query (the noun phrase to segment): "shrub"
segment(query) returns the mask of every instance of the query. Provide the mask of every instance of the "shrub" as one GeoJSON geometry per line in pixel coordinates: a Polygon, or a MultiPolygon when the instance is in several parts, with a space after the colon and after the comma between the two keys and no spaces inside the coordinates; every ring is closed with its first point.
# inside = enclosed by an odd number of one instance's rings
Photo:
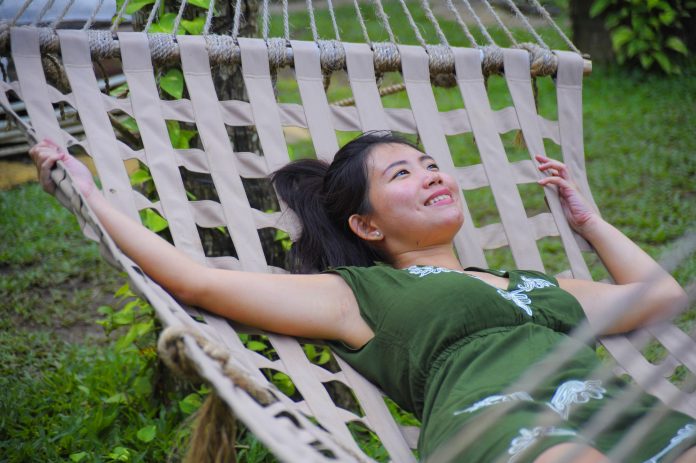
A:
{"type": "Polygon", "coordinates": [[[667,74],[681,74],[680,59],[688,55],[689,51],[683,40],[688,20],[696,11],[696,1],[690,0],[595,0],[590,11],[592,18],[604,14],[606,26],[610,32],[613,48],[619,63],[638,66],[646,70],[658,69],[667,74]]]}

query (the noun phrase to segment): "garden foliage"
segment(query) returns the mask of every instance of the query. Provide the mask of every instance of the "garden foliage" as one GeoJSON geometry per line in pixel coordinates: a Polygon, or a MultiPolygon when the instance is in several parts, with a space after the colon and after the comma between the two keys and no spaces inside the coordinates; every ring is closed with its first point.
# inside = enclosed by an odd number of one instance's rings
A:
{"type": "Polygon", "coordinates": [[[604,15],[606,26],[610,32],[612,45],[619,64],[637,65],[646,70],[660,70],[667,74],[681,74],[680,61],[690,53],[683,39],[686,27],[693,23],[693,18],[696,13],[696,1],[690,0],[595,0],[590,12],[591,17],[604,15]]]}

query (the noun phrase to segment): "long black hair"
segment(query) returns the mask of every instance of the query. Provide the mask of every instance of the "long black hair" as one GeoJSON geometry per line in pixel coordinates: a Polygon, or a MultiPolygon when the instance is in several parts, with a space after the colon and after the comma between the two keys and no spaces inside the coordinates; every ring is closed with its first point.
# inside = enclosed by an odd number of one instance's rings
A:
{"type": "Polygon", "coordinates": [[[377,248],[354,234],[349,226],[348,219],[353,214],[367,215],[372,212],[368,196],[368,156],[376,146],[387,144],[402,144],[418,149],[413,143],[388,132],[366,132],[346,144],[337,152],[332,163],[314,159],[307,159],[291,162],[271,175],[271,179],[280,197],[298,216],[302,225],[302,234],[290,250],[290,271],[297,273],[311,273],[338,266],[372,266],[377,261],[388,262],[388,257],[377,248]]]}

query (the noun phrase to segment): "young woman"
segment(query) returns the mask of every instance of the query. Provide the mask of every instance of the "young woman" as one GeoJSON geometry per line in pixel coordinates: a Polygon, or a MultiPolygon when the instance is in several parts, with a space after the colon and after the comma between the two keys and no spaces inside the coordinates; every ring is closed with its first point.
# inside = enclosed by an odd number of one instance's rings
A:
{"type": "MultiPolygon", "coordinates": [[[[300,217],[304,231],[293,247],[293,269],[305,274],[281,275],[247,273],[203,267],[111,206],[98,191],[87,168],[47,140],[31,149],[42,186],[51,193],[55,188],[48,174],[56,161],[62,159],[98,218],[121,249],[150,276],[182,301],[249,325],[284,334],[328,340],[340,355],[421,420],[420,455],[427,455],[461,426],[476,422],[477,416],[502,402],[516,401],[520,403],[467,451],[464,461],[494,461],[503,453],[514,461],[555,462],[570,454],[579,462],[598,462],[654,402],[649,397],[623,413],[620,420],[591,442],[577,431],[620,387],[618,380],[605,383],[590,377],[598,362],[591,346],[581,346],[572,360],[535,390],[502,394],[526,369],[542,361],[584,319],[597,323],[630,299],[633,307],[600,334],[620,333],[673,315],[686,306],[686,293],[653,259],[593,211],[577,191],[564,164],[538,155],[539,169],[549,175],[538,182],[541,186],[557,188],[569,222],[597,251],[617,284],[554,278],[534,271],[501,271],[462,267],[453,250],[452,240],[464,221],[456,182],[440,170],[432,158],[404,140],[382,133],[368,133],[343,146],[331,165],[314,160],[293,162],[272,176],[278,193],[300,217]],[[539,427],[539,416],[550,409],[559,416],[560,425],[539,427]]],[[[696,428],[689,417],[673,412],[635,450],[631,462],[666,457],[682,462],[696,461],[696,428]]]]}

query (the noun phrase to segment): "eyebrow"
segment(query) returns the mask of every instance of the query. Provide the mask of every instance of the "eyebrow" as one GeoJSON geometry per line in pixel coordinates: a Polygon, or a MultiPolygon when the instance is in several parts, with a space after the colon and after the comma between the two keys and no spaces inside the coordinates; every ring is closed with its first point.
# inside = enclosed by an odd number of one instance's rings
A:
{"type": "MultiPolygon", "coordinates": [[[[382,175],[384,175],[391,169],[396,166],[408,164],[409,163],[405,160],[400,160],[392,163],[385,168],[382,175]]],[[[418,158],[419,162],[423,162],[425,160],[433,160],[434,162],[434,158],[429,155],[426,154],[422,155],[418,158]]]]}

